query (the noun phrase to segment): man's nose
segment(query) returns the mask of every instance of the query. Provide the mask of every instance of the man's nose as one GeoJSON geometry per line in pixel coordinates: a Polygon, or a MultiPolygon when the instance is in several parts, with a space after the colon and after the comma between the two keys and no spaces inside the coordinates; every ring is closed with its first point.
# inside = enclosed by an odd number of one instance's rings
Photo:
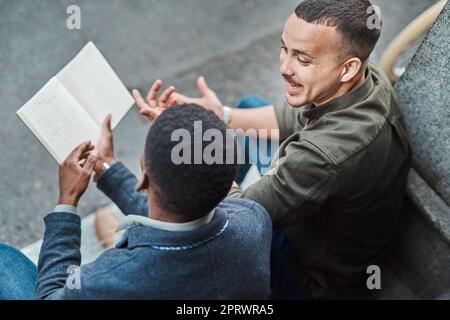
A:
{"type": "Polygon", "coordinates": [[[281,62],[280,65],[280,71],[282,75],[291,76],[295,75],[294,74],[294,72],[290,65],[289,59],[285,59],[287,60],[281,62]]]}

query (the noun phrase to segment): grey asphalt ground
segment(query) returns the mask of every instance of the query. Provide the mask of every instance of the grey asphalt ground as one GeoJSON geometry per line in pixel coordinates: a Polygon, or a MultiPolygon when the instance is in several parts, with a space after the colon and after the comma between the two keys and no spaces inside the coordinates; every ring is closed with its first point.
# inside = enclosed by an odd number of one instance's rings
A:
{"type": "MultiPolygon", "coordinates": [[[[196,95],[195,80],[198,75],[205,75],[209,83],[225,104],[233,105],[245,94],[259,94],[276,103],[283,101],[283,89],[278,70],[279,39],[284,22],[299,2],[284,0],[247,0],[127,1],[113,0],[77,1],[55,0],[0,0],[0,232],[0,242],[22,247],[41,238],[43,233],[43,218],[54,205],[58,195],[57,164],[16,116],[15,112],[30,98],[82,48],[85,43],[91,40],[98,46],[128,88],[146,89],[157,77],[177,86],[178,91],[196,95]],[[71,4],[78,4],[82,11],[82,23],[80,32],[66,29],[66,7],[71,4]]],[[[436,1],[428,0],[378,0],[373,3],[380,5],[384,22],[382,38],[373,55],[373,60],[378,61],[383,50],[394,36],[414,17],[436,1]]],[[[149,124],[132,110],[115,131],[116,153],[118,158],[127,164],[134,172],[138,173],[138,159],[149,124]]],[[[110,202],[92,185],[80,203],[80,211],[85,215],[110,202]]]]}

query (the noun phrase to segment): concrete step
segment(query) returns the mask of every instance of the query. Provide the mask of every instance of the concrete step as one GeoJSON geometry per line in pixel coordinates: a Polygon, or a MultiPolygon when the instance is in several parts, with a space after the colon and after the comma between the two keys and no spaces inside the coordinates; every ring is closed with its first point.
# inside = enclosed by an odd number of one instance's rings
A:
{"type": "Polygon", "coordinates": [[[441,296],[450,289],[450,129],[449,125],[450,113],[448,106],[450,104],[448,62],[450,58],[450,44],[448,40],[450,36],[450,2],[448,1],[443,10],[426,36],[401,78],[395,86],[413,154],[413,169],[410,173],[407,188],[408,198],[401,227],[391,255],[390,264],[398,274],[426,299],[434,299],[441,296]]]}
{"type": "Polygon", "coordinates": [[[403,282],[407,283],[410,288],[425,299],[435,299],[450,288],[450,225],[446,225],[444,219],[450,219],[450,209],[446,204],[426,183],[413,169],[409,175],[408,188],[408,195],[405,204],[399,231],[386,261],[387,265],[393,270],[403,282]]]}

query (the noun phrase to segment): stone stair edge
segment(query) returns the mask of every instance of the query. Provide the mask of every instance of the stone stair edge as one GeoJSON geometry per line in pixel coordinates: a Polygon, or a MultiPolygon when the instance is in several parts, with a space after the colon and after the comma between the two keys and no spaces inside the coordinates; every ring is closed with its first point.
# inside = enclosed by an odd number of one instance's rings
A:
{"type": "Polygon", "coordinates": [[[426,181],[415,169],[411,169],[408,179],[407,188],[407,194],[420,213],[434,230],[436,230],[443,240],[450,246],[450,208],[444,200],[430,187],[426,181]]]}

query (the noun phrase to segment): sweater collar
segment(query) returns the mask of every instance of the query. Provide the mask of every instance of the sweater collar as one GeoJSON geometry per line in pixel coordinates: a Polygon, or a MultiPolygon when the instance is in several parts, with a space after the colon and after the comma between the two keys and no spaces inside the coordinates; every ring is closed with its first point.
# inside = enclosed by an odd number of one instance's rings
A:
{"type": "Polygon", "coordinates": [[[180,250],[189,249],[206,243],[214,239],[225,231],[228,226],[228,221],[226,212],[218,208],[205,217],[188,223],[188,225],[184,224],[181,228],[182,230],[177,230],[180,226],[175,227],[173,223],[163,223],[164,229],[161,228],[162,224],[155,225],[153,219],[144,220],[131,218],[132,223],[122,239],[117,243],[116,247],[121,248],[125,247],[130,248],[150,246],[156,249],[167,250],[180,250]],[[206,221],[210,218],[209,222],[206,221]]]}
{"type": "Polygon", "coordinates": [[[196,229],[205,224],[207,224],[211,221],[215,214],[215,210],[212,210],[210,213],[198,219],[191,221],[183,223],[174,223],[157,220],[147,217],[139,215],[129,215],[124,217],[119,225],[116,230],[116,232],[123,231],[123,230],[138,226],[146,226],[151,227],[162,230],[175,232],[180,231],[191,231],[196,229]]]}

